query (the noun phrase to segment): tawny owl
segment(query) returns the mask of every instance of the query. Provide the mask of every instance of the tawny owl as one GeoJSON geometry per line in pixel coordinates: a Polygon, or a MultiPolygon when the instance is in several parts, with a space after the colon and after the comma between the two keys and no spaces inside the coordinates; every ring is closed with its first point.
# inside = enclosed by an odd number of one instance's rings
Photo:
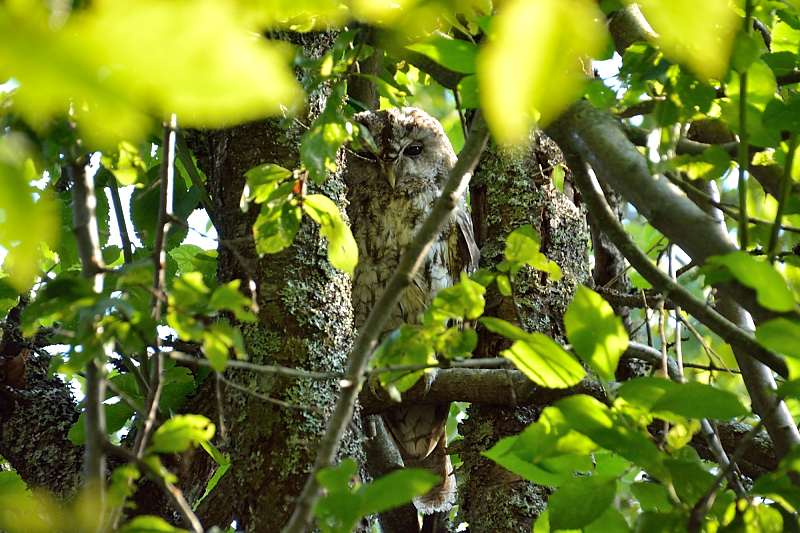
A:
{"type": "MultiPolygon", "coordinates": [[[[349,157],[346,177],[350,202],[348,213],[359,249],[359,263],[355,271],[352,295],[357,328],[363,324],[397,266],[404,250],[429,212],[456,161],[456,155],[440,123],[422,110],[407,107],[376,112],[366,112],[356,115],[356,120],[368,130],[378,150],[362,151],[349,157]]],[[[438,290],[453,285],[459,278],[461,270],[471,270],[477,265],[478,253],[466,201],[462,198],[445,229],[429,249],[423,264],[402,296],[384,329],[384,335],[405,323],[415,324],[438,290]]],[[[414,502],[424,514],[448,509],[454,499],[455,482],[449,458],[445,451],[445,427],[449,406],[420,405],[396,408],[385,413],[383,419],[407,467],[414,466],[427,468],[443,478],[442,484],[414,502]]]]}

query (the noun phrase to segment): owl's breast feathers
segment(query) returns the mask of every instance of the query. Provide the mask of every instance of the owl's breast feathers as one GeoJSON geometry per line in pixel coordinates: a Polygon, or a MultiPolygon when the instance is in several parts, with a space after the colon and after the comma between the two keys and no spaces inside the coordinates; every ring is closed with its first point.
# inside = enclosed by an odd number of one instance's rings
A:
{"type": "MultiPolygon", "coordinates": [[[[355,272],[353,287],[353,299],[357,327],[363,323],[397,267],[403,253],[430,211],[439,194],[438,188],[433,183],[413,197],[370,194],[368,190],[353,191],[348,212],[359,249],[359,262],[355,272]]],[[[463,200],[451,216],[447,225],[431,246],[420,269],[415,274],[410,285],[401,297],[398,307],[384,330],[389,331],[405,323],[415,323],[438,290],[451,286],[459,279],[460,272],[473,270],[477,264],[478,252],[474,240],[471,220],[463,200]]]]}

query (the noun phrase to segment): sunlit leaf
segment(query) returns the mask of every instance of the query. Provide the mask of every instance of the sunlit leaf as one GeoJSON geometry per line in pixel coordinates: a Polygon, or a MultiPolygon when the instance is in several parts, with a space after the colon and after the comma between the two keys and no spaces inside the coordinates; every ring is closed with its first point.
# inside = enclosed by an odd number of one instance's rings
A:
{"type": "Polygon", "coordinates": [[[281,182],[292,176],[292,172],[279,165],[273,164],[263,164],[249,170],[245,173],[246,183],[242,193],[243,202],[253,201],[257,203],[265,202],[281,182]]]}
{"type": "Polygon", "coordinates": [[[426,323],[441,322],[451,319],[475,319],[483,314],[485,303],[484,297],[485,287],[462,274],[460,281],[454,285],[438,291],[426,314],[426,323]]]}
{"type": "Polygon", "coordinates": [[[604,15],[591,0],[539,0],[534,2],[516,0],[504,4],[500,7],[491,27],[492,33],[478,56],[477,66],[482,105],[495,138],[502,143],[519,143],[526,139],[530,128],[535,124],[545,125],[581,95],[586,78],[583,63],[603,52],[607,38],[604,15]]]}
{"type": "Polygon", "coordinates": [[[358,493],[363,502],[361,510],[362,514],[370,514],[379,513],[399,506],[409,501],[414,497],[423,495],[431,489],[440,479],[429,471],[417,468],[405,468],[390,473],[362,487],[358,493]]]}
{"type": "Polygon", "coordinates": [[[727,0],[707,0],[700,2],[689,0],[673,0],[666,2],[659,0],[636,0],[647,20],[658,34],[657,42],[667,55],[678,62],[684,63],[700,77],[721,79],[726,72],[734,38],[741,21],[727,0]]]}
{"type": "Polygon", "coordinates": [[[568,338],[576,353],[594,369],[602,379],[609,381],[613,380],[620,357],[628,345],[628,336],[620,319],[615,314],[613,309],[601,296],[585,286],[580,285],[564,316],[564,322],[568,338]]]}
{"type": "Polygon", "coordinates": [[[142,515],[134,518],[121,527],[120,533],[186,533],[187,530],[175,527],[170,524],[161,517],[150,515],[142,515]]]}
{"type": "Polygon", "coordinates": [[[555,405],[561,412],[572,429],[587,436],[600,446],[614,452],[649,471],[652,475],[659,476],[666,475],[666,470],[663,464],[663,460],[658,450],[646,432],[630,427],[630,423],[620,415],[592,397],[584,395],[575,395],[558,401],[555,405]]]}
{"type": "Polygon", "coordinates": [[[208,304],[208,308],[215,311],[228,310],[234,314],[236,320],[246,322],[253,322],[256,318],[249,309],[252,301],[239,291],[241,280],[234,280],[220,285],[213,291],[208,304]]]}
{"type": "Polygon", "coordinates": [[[550,338],[542,334],[535,333],[530,335],[524,340],[515,341],[510,348],[502,351],[501,355],[509,360],[530,379],[539,385],[550,388],[565,388],[575,385],[581,381],[585,375],[585,370],[572,356],[550,338]]]}
{"type": "Polygon", "coordinates": [[[291,70],[285,48],[252,35],[230,4],[209,1],[164,3],[150,0],[137,2],[135,10],[123,2],[98,2],[72,16],[62,29],[54,29],[38,17],[20,13],[0,12],[0,34],[9,36],[0,52],[0,68],[4,77],[12,76],[21,83],[14,100],[16,106],[37,125],[54,113],[66,113],[71,102],[84,136],[94,144],[113,145],[120,140],[141,138],[151,124],[148,114],[153,112],[158,120],[177,112],[183,126],[217,127],[278,113],[282,106],[290,108],[296,105],[301,92],[291,70]]]}
{"type": "Polygon", "coordinates": [[[272,205],[264,204],[253,226],[253,234],[256,246],[256,251],[261,255],[279,252],[292,244],[299,229],[302,218],[302,211],[299,207],[288,201],[283,201],[272,205]]]}
{"type": "Polygon", "coordinates": [[[303,204],[303,210],[316,222],[320,225],[320,232],[328,241],[328,260],[336,268],[352,275],[358,260],[358,248],[349,226],[344,222],[339,209],[334,202],[324,195],[314,194],[305,197],[303,204]]]}
{"type": "Polygon", "coordinates": [[[769,321],[760,323],[756,329],[756,338],[762,345],[776,352],[792,357],[800,358],[800,323],[784,318],[777,318],[769,321]]]}
{"type": "Polygon", "coordinates": [[[437,481],[438,477],[425,470],[414,468],[408,468],[392,472],[368,484],[362,485],[354,481],[357,468],[356,462],[348,457],[338,465],[321,470],[317,475],[320,484],[327,492],[318,502],[314,510],[322,531],[341,533],[352,531],[361,517],[368,515],[383,512],[408,502],[414,497],[422,495],[432,488],[437,481]]]}
{"type": "Polygon", "coordinates": [[[202,341],[203,351],[214,370],[221,372],[225,369],[229,354],[232,350],[236,354],[237,358],[243,358],[246,354],[243,339],[239,330],[226,322],[217,322],[208,327],[202,334],[202,341]]]}
{"type": "Polygon", "coordinates": [[[668,411],[689,418],[710,418],[723,420],[745,415],[748,411],[741,403],[734,393],[697,382],[691,382],[683,384],[676,384],[652,406],[652,411],[668,411]]]}
{"type": "Polygon", "coordinates": [[[616,479],[597,476],[580,476],[565,483],[552,495],[548,499],[551,527],[555,529],[575,529],[583,527],[591,523],[602,514],[611,505],[616,494],[617,484],[616,479]]]}
{"type": "Polygon", "coordinates": [[[175,415],[158,428],[153,436],[149,451],[159,453],[175,453],[183,451],[213,437],[215,432],[215,425],[205,417],[200,415],[175,415]]]}
{"type": "Polygon", "coordinates": [[[514,230],[507,236],[504,254],[505,260],[498,269],[510,272],[513,277],[523,265],[528,265],[540,271],[548,273],[552,280],[557,281],[561,278],[562,274],[558,265],[540,252],[540,245],[541,239],[537,231],[530,225],[526,224],[514,230]]]}
{"type": "Polygon", "coordinates": [[[0,137],[0,246],[9,251],[2,268],[9,274],[7,280],[20,291],[28,290],[39,271],[39,263],[42,242],[52,247],[56,244],[59,228],[59,215],[56,204],[50,194],[33,189],[29,184],[31,180],[38,177],[32,161],[25,156],[27,148],[19,137],[13,136],[0,137]]]}
{"type": "Polygon", "coordinates": [[[755,290],[758,303],[768,309],[780,312],[791,311],[797,306],[792,292],[783,278],[773,266],[765,261],[759,260],[744,251],[737,251],[721,256],[715,256],[708,259],[708,263],[723,266],[742,284],[755,290]]]}
{"type": "Polygon", "coordinates": [[[475,61],[479,47],[468,41],[448,37],[442,34],[437,33],[424,41],[405,46],[411,50],[423,54],[438,63],[453,71],[467,74],[471,74],[475,72],[475,61]]]}

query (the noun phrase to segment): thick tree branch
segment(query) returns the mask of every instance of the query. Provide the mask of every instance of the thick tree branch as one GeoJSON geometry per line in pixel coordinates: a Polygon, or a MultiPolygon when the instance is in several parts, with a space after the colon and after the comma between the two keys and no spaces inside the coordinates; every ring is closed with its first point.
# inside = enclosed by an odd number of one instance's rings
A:
{"type": "MultiPolygon", "coordinates": [[[[575,141],[561,137],[561,142],[576,183],[587,206],[602,223],[606,232],[634,268],[658,290],[662,291],[672,300],[694,316],[732,346],[741,348],[782,376],[788,376],[788,369],[785,363],[780,357],[764,348],[750,335],[739,328],[672,280],[654,264],[650,260],[632,241],[607,205],[602,195],[572,146],[575,141]]],[[[699,224],[703,224],[716,228],[712,217],[702,212],[697,213],[683,205],[675,207],[687,211],[687,221],[683,222],[692,233],[705,233],[699,224]]],[[[631,196],[641,196],[650,201],[657,201],[659,197],[651,198],[645,193],[631,192],[631,196]]],[[[628,165],[631,174],[635,170],[636,166],[628,165]]],[[[684,199],[692,206],[699,210],[690,200],[684,199]]],[[[647,213],[658,219],[662,215],[647,213]]],[[[669,195],[677,194],[670,190],[669,195]]],[[[649,181],[656,181],[649,177],[649,181]]],[[[648,218],[653,224],[653,219],[648,218]]]]}
{"type": "Polygon", "coordinates": [[[413,278],[433,240],[441,231],[461,196],[465,193],[472,173],[488,140],[488,129],[480,113],[476,113],[470,135],[439,197],[409,246],[405,251],[396,271],[391,278],[383,294],[371,312],[355,343],[349,362],[345,377],[341,382],[342,391],[326,433],[321,442],[315,464],[297,503],[293,514],[284,531],[291,533],[298,533],[305,530],[311,523],[313,508],[319,495],[319,489],[316,474],[332,463],[345,430],[351,419],[368,361],[377,343],[382,328],[403,292],[413,278]]]}
{"type": "MultiPolygon", "coordinates": [[[[94,177],[85,166],[85,160],[82,158],[70,166],[74,182],[72,190],[73,208],[73,227],[81,263],[83,276],[93,281],[95,292],[102,292],[104,266],[99,243],[99,236],[95,210],[97,201],[95,196],[94,177]]],[[[86,438],[84,468],[86,482],[96,491],[102,503],[104,499],[105,471],[106,462],[103,447],[106,431],[105,411],[102,404],[105,398],[105,381],[103,377],[103,361],[97,361],[97,357],[106,354],[93,354],[86,366],[86,417],[85,426],[86,438]]]]}
{"type": "MultiPolygon", "coordinates": [[[[614,190],[625,196],[652,225],[680,247],[698,264],[703,264],[709,257],[727,254],[737,250],[724,231],[715,224],[710,216],[699,208],[664,178],[650,174],[646,160],[627,139],[613,118],[583,100],[575,104],[548,128],[548,133],[566,150],[572,152],[591,165],[598,178],[613,186],[614,190]]],[[[718,284],[719,289],[730,294],[751,313],[757,322],[775,317],[779,314],[763,307],[756,300],[754,291],[735,282],[718,284]]]]}

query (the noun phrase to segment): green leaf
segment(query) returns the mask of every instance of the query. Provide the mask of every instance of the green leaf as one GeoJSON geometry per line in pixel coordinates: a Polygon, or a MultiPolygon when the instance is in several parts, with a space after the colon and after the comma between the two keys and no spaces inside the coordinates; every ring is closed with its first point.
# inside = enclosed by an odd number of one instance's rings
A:
{"type": "Polygon", "coordinates": [[[502,319],[495,317],[480,317],[479,322],[485,326],[488,330],[503,336],[511,340],[520,340],[524,341],[528,339],[530,335],[529,333],[514,325],[502,319]]]}
{"type": "Polygon", "coordinates": [[[725,420],[745,415],[749,412],[734,393],[697,382],[691,382],[683,384],[676,384],[667,391],[652,407],[653,412],[666,411],[688,418],[707,418],[725,420]]]}
{"type": "MultiPolygon", "coordinates": [[[[373,367],[380,367],[406,365],[427,365],[436,364],[435,352],[433,348],[433,342],[421,327],[404,324],[398,329],[386,336],[373,355],[373,367]]],[[[381,385],[391,392],[393,388],[397,393],[402,393],[415,384],[424,373],[424,369],[416,371],[399,371],[383,372],[378,375],[381,385]]]]}
{"type": "Polygon", "coordinates": [[[50,25],[29,10],[5,8],[0,15],[0,34],[7,36],[0,59],[6,77],[12,76],[21,83],[15,99],[15,110],[35,124],[42,124],[55,114],[64,113],[74,104],[72,119],[77,122],[82,138],[90,146],[116,147],[119,140],[140,140],[149,132],[152,124],[149,115],[161,118],[177,112],[182,126],[203,128],[228,127],[239,122],[258,119],[298,105],[302,93],[290,67],[290,50],[274,42],[250,38],[251,24],[231,5],[212,2],[165,3],[150,0],[137,3],[136,8],[114,2],[93,5],[78,17],[69,17],[64,24],[50,25]],[[170,50],[169,54],[151,54],[151,50],[170,50]],[[131,28],[136,28],[136,39],[131,38],[131,28]]]}
{"type": "Polygon", "coordinates": [[[408,49],[423,54],[437,63],[453,71],[465,74],[473,74],[475,70],[475,62],[478,51],[478,46],[468,41],[451,38],[437,32],[423,42],[414,43],[405,47],[408,49]]]}
{"type": "Polygon", "coordinates": [[[512,275],[516,274],[523,265],[528,265],[540,271],[548,273],[554,281],[558,281],[562,275],[560,267],[540,252],[540,237],[537,231],[530,225],[524,225],[511,232],[507,238],[504,255],[508,265],[508,269],[512,275]]]}
{"type": "Polygon", "coordinates": [[[758,303],[768,309],[780,312],[787,312],[795,309],[796,303],[791,290],[781,275],[768,262],[759,260],[744,251],[736,251],[722,256],[715,256],[708,259],[708,263],[724,267],[742,284],[755,290],[758,303]]]}
{"type": "Polygon", "coordinates": [[[288,201],[270,205],[264,204],[253,226],[253,233],[256,245],[256,250],[259,255],[276,253],[291,245],[299,228],[302,217],[302,212],[300,208],[288,201]]]}
{"type": "Polygon", "coordinates": [[[800,358],[800,323],[784,318],[777,318],[759,324],[756,329],[755,335],[760,344],[769,349],[787,356],[796,358],[800,358]]]}
{"type": "Polygon", "coordinates": [[[605,17],[594,2],[589,0],[542,0],[535,2],[516,0],[504,4],[493,19],[488,42],[482,46],[477,61],[477,67],[482,105],[489,125],[496,139],[503,144],[524,142],[533,124],[545,125],[556,117],[570,104],[581,96],[586,77],[581,64],[589,58],[597,56],[604,51],[608,36],[604,21],[605,17]],[[520,53],[534,49],[536,53],[520,53]]]}
{"type": "Polygon", "coordinates": [[[452,286],[439,290],[425,314],[425,323],[430,324],[444,322],[451,319],[467,319],[472,320],[477,318],[483,314],[485,303],[484,295],[486,290],[484,286],[470,279],[466,274],[462,273],[460,281],[452,286]]]}
{"type": "Polygon", "coordinates": [[[714,481],[714,476],[710,473],[702,468],[699,461],[695,461],[679,460],[670,458],[664,461],[669,471],[672,483],[679,498],[688,505],[692,506],[707,493],[714,481]]]}
{"type": "Polygon", "coordinates": [[[640,0],[639,4],[645,17],[658,34],[656,41],[667,56],[686,65],[702,78],[722,79],[727,69],[734,38],[742,21],[726,0],[706,0],[702,2],[696,2],[692,0],[672,0],[666,3],[659,0],[640,0]]]}
{"type": "Polygon", "coordinates": [[[631,485],[631,491],[639,502],[643,510],[647,511],[664,512],[671,510],[673,505],[670,500],[667,490],[664,486],[656,482],[636,482],[631,485]]]}
{"type": "Polygon", "coordinates": [[[265,202],[277,187],[279,183],[291,177],[293,173],[289,170],[276,164],[263,164],[248,170],[245,174],[246,180],[246,184],[241,197],[246,201],[253,201],[257,203],[261,203],[265,202]]]}
{"type": "Polygon", "coordinates": [[[426,470],[415,468],[405,468],[390,473],[379,478],[373,482],[360,488],[357,492],[363,503],[360,511],[362,515],[375,514],[397,507],[410,501],[415,497],[424,495],[440,481],[439,477],[426,470]]]}
{"type": "Polygon", "coordinates": [[[553,494],[548,499],[548,505],[550,516],[550,526],[554,529],[575,529],[584,527],[592,522],[605,512],[612,503],[616,494],[617,486],[616,479],[597,476],[585,476],[575,478],[565,483],[553,494]]]}
{"type": "Polygon", "coordinates": [[[332,88],[331,93],[328,97],[324,111],[316,118],[309,129],[303,136],[300,147],[300,158],[311,179],[316,183],[322,183],[326,178],[328,172],[334,172],[338,169],[337,158],[341,147],[347,142],[353,140],[355,129],[352,123],[344,114],[341,109],[346,93],[346,82],[339,82],[332,88]]]}
{"type": "Polygon", "coordinates": [[[216,288],[212,294],[208,305],[209,309],[214,311],[227,310],[232,312],[237,320],[245,322],[252,322],[256,320],[255,315],[248,309],[252,302],[238,290],[242,280],[233,280],[216,288]]]}
{"type": "Polygon", "coordinates": [[[608,109],[616,104],[616,95],[613,90],[604,84],[602,80],[596,79],[590,81],[587,85],[585,91],[585,97],[596,107],[602,109],[608,109]]]}
{"type": "Polygon", "coordinates": [[[233,349],[238,359],[244,358],[246,354],[244,344],[240,331],[226,322],[216,322],[209,327],[202,334],[203,351],[207,358],[211,364],[212,368],[218,372],[224,371],[230,351],[233,349]]]}
{"type": "Polygon", "coordinates": [[[358,260],[358,248],[349,226],[344,222],[339,209],[333,201],[323,195],[313,194],[305,197],[303,204],[303,210],[316,222],[320,225],[321,234],[328,239],[328,259],[335,268],[352,275],[358,260]]]}
{"type": "Polygon", "coordinates": [[[658,477],[667,475],[660,453],[648,435],[640,430],[633,429],[629,420],[592,397],[584,395],[575,395],[558,401],[555,405],[563,415],[566,421],[572,429],[587,436],[600,446],[617,454],[646,469],[651,474],[658,477]]]}
{"type": "MultiPolygon", "coordinates": [[[[20,292],[27,291],[39,273],[39,263],[43,242],[52,248],[57,243],[59,228],[59,218],[58,206],[49,192],[38,191],[29,186],[30,180],[38,178],[31,159],[26,158],[27,146],[15,135],[4,135],[0,140],[0,246],[6,249],[8,253],[3,264],[4,271],[8,273],[8,281],[20,292]]],[[[2,19],[0,14],[0,27],[2,27],[2,19]]]]}
{"type": "Polygon", "coordinates": [[[158,428],[153,435],[152,442],[148,449],[149,452],[160,453],[175,453],[184,451],[190,447],[198,444],[202,441],[210,440],[215,434],[215,425],[207,418],[200,415],[175,415],[158,428]]]}
{"type": "Polygon", "coordinates": [[[160,517],[151,515],[142,515],[134,518],[121,527],[120,533],[186,533],[187,530],[175,527],[170,524],[160,517]]]}
{"type": "Polygon", "coordinates": [[[530,335],[524,340],[515,341],[510,348],[503,351],[501,355],[509,360],[530,379],[540,386],[551,388],[565,388],[573,386],[580,382],[585,375],[585,370],[574,358],[550,338],[542,334],[535,333],[530,335]]]}
{"type": "Polygon", "coordinates": [[[353,530],[359,519],[364,516],[382,512],[409,502],[413,497],[425,494],[436,484],[438,477],[425,470],[410,468],[395,471],[380,478],[369,484],[361,486],[354,480],[357,470],[357,463],[348,457],[338,465],[323,469],[316,475],[320,484],[327,492],[318,502],[314,510],[320,527],[325,533],[330,531],[345,533],[353,530]]]}
{"type": "Polygon", "coordinates": [[[593,522],[583,529],[584,533],[630,533],[631,529],[621,512],[611,505],[593,522]]]}
{"type": "Polygon", "coordinates": [[[217,255],[217,250],[206,250],[196,245],[186,243],[168,251],[170,257],[177,263],[179,276],[193,271],[200,271],[205,282],[209,286],[216,283],[217,255]]]}
{"type": "MultiPolygon", "coordinates": [[[[121,429],[129,419],[133,416],[134,412],[126,403],[119,402],[114,404],[103,404],[106,420],[106,428],[107,434],[112,434],[121,429]]],[[[71,442],[76,445],[83,445],[86,439],[85,430],[85,424],[86,414],[84,410],[80,415],[77,421],[73,424],[68,433],[68,437],[71,442]]]]}
{"type": "Polygon", "coordinates": [[[160,408],[165,412],[174,412],[182,406],[186,398],[195,391],[196,387],[194,377],[190,369],[180,366],[174,366],[174,361],[165,361],[165,365],[166,369],[163,376],[164,383],[160,403],[160,408]]]}
{"type": "Polygon", "coordinates": [[[461,105],[462,109],[476,109],[480,107],[480,97],[478,85],[478,77],[475,75],[469,75],[461,79],[458,84],[457,88],[461,101],[461,105]]]}
{"type": "Polygon", "coordinates": [[[564,321],[568,339],[576,352],[603,380],[612,381],[620,358],[628,346],[628,336],[620,319],[615,314],[611,306],[598,294],[585,286],[580,285],[564,316],[564,321]]]}

